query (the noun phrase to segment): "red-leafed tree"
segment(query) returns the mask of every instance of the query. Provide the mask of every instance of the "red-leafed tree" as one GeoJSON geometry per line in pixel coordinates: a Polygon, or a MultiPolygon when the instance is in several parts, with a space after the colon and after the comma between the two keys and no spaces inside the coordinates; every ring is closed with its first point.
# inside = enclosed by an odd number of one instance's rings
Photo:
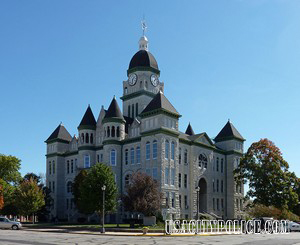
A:
{"type": "Polygon", "coordinates": [[[159,189],[158,183],[149,176],[144,173],[139,172],[132,175],[129,183],[126,189],[126,193],[123,197],[123,203],[125,210],[133,212],[139,212],[145,215],[145,216],[149,216],[156,215],[160,208],[161,201],[162,195],[159,189]]]}

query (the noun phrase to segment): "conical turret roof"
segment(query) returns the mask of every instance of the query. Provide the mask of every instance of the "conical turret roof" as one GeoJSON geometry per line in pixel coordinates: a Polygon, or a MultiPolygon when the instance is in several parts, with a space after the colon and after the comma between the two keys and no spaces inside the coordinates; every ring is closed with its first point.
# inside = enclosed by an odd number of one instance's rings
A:
{"type": "Polygon", "coordinates": [[[235,138],[243,141],[245,140],[237,130],[232,123],[228,120],[228,122],[226,124],[215,138],[214,140],[216,141],[216,142],[230,139],[235,138]]]}
{"type": "Polygon", "coordinates": [[[189,136],[195,135],[195,134],[190,123],[189,123],[187,128],[185,132],[185,134],[191,135],[189,136]]]}
{"type": "Polygon", "coordinates": [[[90,107],[90,105],[88,105],[88,107],[78,127],[78,129],[85,129],[83,128],[91,129],[95,129],[96,127],[96,121],[92,111],[90,107]]]}
{"type": "Polygon", "coordinates": [[[125,120],[121,111],[116,100],[115,96],[114,96],[108,109],[106,112],[104,119],[119,119],[125,121],[125,120]]]}
{"type": "Polygon", "coordinates": [[[61,122],[59,125],[48,138],[45,142],[48,143],[52,141],[58,140],[62,141],[69,142],[73,139],[72,138],[70,134],[62,124],[61,122]]]}

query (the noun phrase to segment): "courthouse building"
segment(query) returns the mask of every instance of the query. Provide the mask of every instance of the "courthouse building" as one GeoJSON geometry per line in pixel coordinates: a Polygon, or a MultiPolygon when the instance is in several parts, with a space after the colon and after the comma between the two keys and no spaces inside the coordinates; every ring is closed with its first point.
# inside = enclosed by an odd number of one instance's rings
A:
{"type": "MultiPolygon", "coordinates": [[[[96,121],[90,105],[86,110],[81,121],[79,117],[74,119],[80,121],[78,129],[78,136],[71,136],[65,127],[61,123],[53,132],[46,141],[47,147],[46,161],[47,169],[46,175],[47,183],[54,201],[51,211],[52,217],[74,221],[80,216],[75,207],[72,194],[72,182],[80,170],[91,167],[99,162],[109,165],[114,173],[119,193],[125,193],[131,174],[139,171],[144,172],[157,180],[164,196],[161,209],[164,218],[180,218],[191,219],[196,217],[198,206],[200,213],[207,213],[214,217],[221,217],[225,219],[242,218],[244,187],[235,183],[233,176],[233,170],[238,165],[243,153],[243,144],[245,140],[229,120],[217,135],[212,140],[205,132],[195,133],[190,123],[184,132],[179,131],[179,119],[181,115],[164,94],[164,84],[160,80],[160,72],[157,61],[148,50],[148,39],[143,35],[139,41],[139,51],[135,53],[130,61],[126,80],[122,83],[123,90],[121,110],[115,96],[108,107],[102,107],[96,121]],[[197,187],[201,188],[197,199],[197,187]]],[[[120,215],[125,219],[127,214],[120,211],[120,215]]],[[[114,222],[114,216],[110,215],[111,221],[114,222]]],[[[166,82],[166,86],[173,86],[166,82]]]]}

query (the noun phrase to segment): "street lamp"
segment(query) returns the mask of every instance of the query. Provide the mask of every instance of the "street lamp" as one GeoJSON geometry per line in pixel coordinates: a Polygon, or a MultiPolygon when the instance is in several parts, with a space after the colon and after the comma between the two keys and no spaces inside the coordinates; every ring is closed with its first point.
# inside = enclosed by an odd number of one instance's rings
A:
{"type": "Polygon", "coordinates": [[[200,189],[199,185],[196,189],[197,195],[197,213],[196,220],[200,219],[199,218],[199,197],[200,193],[200,189]]]}
{"type": "Polygon", "coordinates": [[[102,189],[102,202],[103,200],[102,205],[102,226],[101,233],[105,233],[104,223],[105,211],[105,193],[106,187],[104,184],[101,189],[102,189]]]}

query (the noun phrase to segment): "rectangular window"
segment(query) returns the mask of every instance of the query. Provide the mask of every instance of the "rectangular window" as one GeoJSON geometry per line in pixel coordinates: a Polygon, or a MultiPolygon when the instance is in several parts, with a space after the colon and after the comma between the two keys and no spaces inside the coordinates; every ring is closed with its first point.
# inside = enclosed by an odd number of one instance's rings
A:
{"type": "Polygon", "coordinates": [[[89,155],[85,155],[84,158],[84,166],[85,168],[89,168],[90,166],[90,156],[89,155]]]}
{"type": "Polygon", "coordinates": [[[125,152],[125,165],[128,165],[128,149],[126,149],[125,152]]]}
{"type": "Polygon", "coordinates": [[[149,176],[151,176],[151,170],[150,169],[146,169],[146,174],[149,176]]]}
{"type": "Polygon", "coordinates": [[[69,172],[70,168],[70,164],[68,159],[67,164],[67,174],[69,174],[70,170],[69,172]]]}
{"type": "Polygon", "coordinates": [[[116,166],[116,150],[112,149],[110,153],[110,163],[112,166],[116,166]]]}
{"type": "Polygon", "coordinates": [[[140,164],[140,147],[137,147],[136,150],[136,163],[139,164],[140,164]]]}
{"type": "Polygon", "coordinates": [[[181,173],[179,173],[178,176],[178,187],[181,188],[181,173]]]}
{"type": "Polygon", "coordinates": [[[243,210],[243,201],[244,200],[240,199],[240,209],[243,210]]]}
{"type": "Polygon", "coordinates": [[[181,201],[182,203],[181,196],[182,195],[179,195],[179,208],[182,208],[182,204],[181,201]]]}
{"type": "Polygon", "coordinates": [[[213,178],[212,182],[213,186],[213,192],[215,192],[215,182],[213,178]]]}
{"type": "Polygon", "coordinates": [[[167,139],[165,142],[165,159],[169,159],[169,142],[167,139]]]}
{"type": "Polygon", "coordinates": [[[223,157],[221,160],[221,173],[223,173],[224,161],[223,157]]]}
{"type": "Polygon", "coordinates": [[[171,185],[173,185],[174,187],[175,183],[175,168],[171,168],[171,185]]]}
{"type": "Polygon", "coordinates": [[[77,167],[77,159],[75,159],[75,167],[77,167]]]}
{"type": "Polygon", "coordinates": [[[52,192],[55,193],[55,182],[53,180],[52,185],[52,192]]]}
{"type": "Polygon", "coordinates": [[[100,157],[100,161],[102,164],[103,160],[103,154],[101,152],[100,157]]]}
{"type": "Polygon", "coordinates": [[[150,142],[147,142],[146,145],[146,160],[150,160],[150,142]]]}
{"type": "Polygon", "coordinates": [[[166,192],[166,207],[169,208],[169,192],[166,192]]]}
{"type": "Polygon", "coordinates": [[[49,181],[48,187],[51,193],[51,189],[52,185],[51,187],[51,181],[49,181]]]}
{"type": "Polygon", "coordinates": [[[184,196],[184,201],[185,209],[188,209],[188,206],[187,195],[184,196]]]}
{"type": "Polygon", "coordinates": [[[185,150],[184,155],[184,162],[186,166],[188,162],[188,152],[189,151],[185,150]]]}
{"type": "Polygon", "coordinates": [[[187,174],[185,174],[184,177],[184,188],[187,188],[187,174]]]}
{"type": "Polygon", "coordinates": [[[221,193],[223,193],[223,187],[224,189],[223,184],[223,180],[221,180],[221,193]]]}
{"type": "Polygon", "coordinates": [[[219,169],[219,158],[217,158],[216,166],[216,170],[218,173],[219,169]]]}
{"type": "Polygon", "coordinates": [[[156,139],[153,143],[153,159],[157,159],[157,142],[156,139]]]}
{"type": "Polygon", "coordinates": [[[169,169],[167,166],[165,169],[165,184],[168,185],[169,183],[169,169]]]}
{"type": "Polygon", "coordinates": [[[213,197],[213,209],[215,212],[215,199],[213,197]]]}
{"type": "Polygon", "coordinates": [[[173,141],[171,144],[171,159],[174,160],[175,158],[175,144],[173,141]]]}
{"type": "Polygon", "coordinates": [[[217,199],[217,209],[219,212],[219,199],[217,199]]]}
{"type": "Polygon", "coordinates": [[[74,171],[74,162],[75,161],[71,160],[71,173],[75,172],[74,171]]]}
{"type": "Polygon", "coordinates": [[[181,154],[181,148],[179,148],[179,164],[181,164],[182,155],[181,154]]]}
{"type": "Polygon", "coordinates": [[[49,175],[51,175],[51,161],[49,161],[49,175]]]}
{"type": "Polygon", "coordinates": [[[224,209],[224,201],[222,197],[221,202],[221,208],[223,212],[224,209]]]}
{"type": "Polygon", "coordinates": [[[131,164],[134,164],[134,148],[131,148],[131,164]]]}
{"type": "Polygon", "coordinates": [[[219,180],[217,178],[217,192],[219,192],[219,180]]]}
{"type": "Polygon", "coordinates": [[[157,168],[153,168],[152,172],[153,171],[152,175],[153,173],[153,179],[156,180],[157,180],[158,176],[158,172],[157,168]]]}
{"type": "Polygon", "coordinates": [[[172,208],[175,208],[175,192],[172,192],[172,201],[171,199],[172,204],[172,208]]]}
{"type": "Polygon", "coordinates": [[[52,173],[55,174],[55,161],[53,161],[52,164],[53,166],[52,173]]]}

